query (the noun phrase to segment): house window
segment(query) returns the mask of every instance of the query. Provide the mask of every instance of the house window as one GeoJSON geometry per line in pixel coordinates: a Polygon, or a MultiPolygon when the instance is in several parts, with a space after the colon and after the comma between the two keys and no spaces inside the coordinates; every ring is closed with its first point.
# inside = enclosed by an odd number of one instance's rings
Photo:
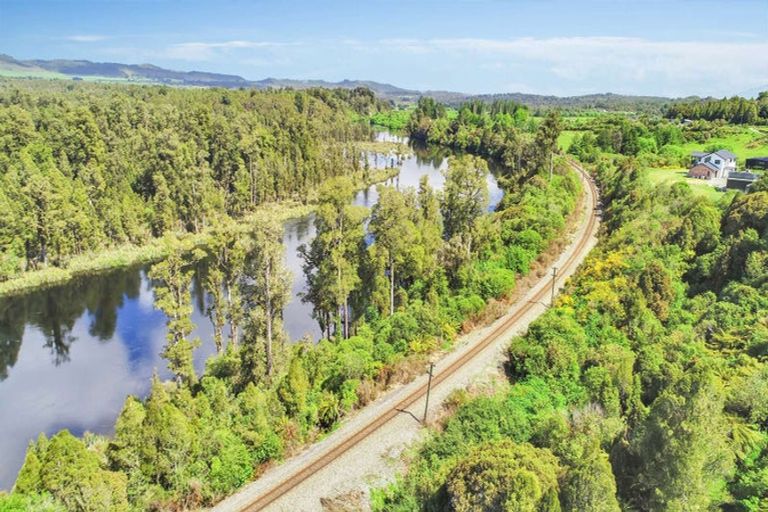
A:
{"type": "Polygon", "coordinates": [[[714,163],[718,165],[721,163],[721,160],[717,159],[719,160],[714,160],[714,163]]]}

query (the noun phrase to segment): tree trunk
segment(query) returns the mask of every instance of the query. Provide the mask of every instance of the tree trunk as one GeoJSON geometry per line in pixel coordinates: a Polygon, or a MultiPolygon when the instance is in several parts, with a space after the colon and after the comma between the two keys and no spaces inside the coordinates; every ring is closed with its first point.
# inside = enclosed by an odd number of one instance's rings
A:
{"type": "Polygon", "coordinates": [[[272,301],[270,285],[271,277],[271,271],[272,263],[270,258],[267,258],[264,272],[265,280],[265,297],[266,343],[265,351],[266,353],[267,375],[271,377],[273,370],[272,337],[272,301]]]}
{"type": "MultiPolygon", "coordinates": [[[[337,313],[339,316],[339,320],[336,325],[341,324],[342,330],[342,337],[345,337],[345,331],[343,321],[345,324],[345,318],[346,316],[343,308],[346,303],[346,296],[342,304],[337,304],[337,313]]],[[[341,267],[337,265],[337,290],[340,295],[341,292],[341,267]]]]}
{"type": "Polygon", "coordinates": [[[238,324],[233,313],[233,309],[231,293],[231,283],[225,281],[226,293],[227,307],[229,312],[230,320],[230,343],[234,349],[238,344],[238,324]]]}
{"type": "Polygon", "coordinates": [[[38,236],[40,240],[40,261],[43,267],[47,262],[47,239],[42,230],[38,230],[38,236]]]}
{"type": "Polygon", "coordinates": [[[251,190],[251,204],[253,207],[256,203],[256,186],[253,166],[252,157],[253,156],[249,155],[249,168],[250,172],[251,190]]]}
{"type": "Polygon", "coordinates": [[[344,339],[349,338],[349,315],[348,296],[345,297],[344,306],[344,339]]]}
{"type": "Polygon", "coordinates": [[[394,315],[394,300],[395,280],[395,276],[394,261],[390,253],[389,264],[390,262],[390,315],[394,315]]]}
{"type": "MultiPolygon", "coordinates": [[[[222,344],[223,336],[222,334],[223,328],[221,324],[218,320],[214,320],[214,339],[216,346],[217,353],[221,353],[223,342],[222,344]]],[[[214,313],[215,316],[218,313],[214,313]]]]}

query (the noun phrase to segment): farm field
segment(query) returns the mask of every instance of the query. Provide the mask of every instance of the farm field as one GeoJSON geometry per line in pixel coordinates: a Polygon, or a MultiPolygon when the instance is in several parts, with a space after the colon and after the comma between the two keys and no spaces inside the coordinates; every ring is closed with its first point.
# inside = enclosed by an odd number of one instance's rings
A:
{"type": "Polygon", "coordinates": [[[577,134],[582,132],[578,130],[563,130],[560,134],[558,138],[558,146],[561,151],[566,152],[571,145],[573,141],[577,134]]]}
{"type": "Polygon", "coordinates": [[[70,78],[65,75],[59,73],[42,70],[26,70],[18,69],[20,70],[8,69],[0,69],[0,78],[24,78],[47,79],[61,79],[70,78]]]}
{"type": "Polygon", "coordinates": [[[681,146],[686,152],[699,151],[711,149],[727,149],[733,152],[738,158],[737,163],[742,166],[746,158],[762,156],[768,156],[768,128],[751,126],[739,127],[728,127],[729,134],[722,136],[713,137],[702,143],[692,141],[681,146]]]}
{"type": "Polygon", "coordinates": [[[689,178],[686,175],[688,170],[681,168],[649,168],[647,172],[649,179],[653,185],[667,184],[671,185],[678,182],[682,182],[687,183],[695,194],[705,197],[710,200],[717,201],[730,192],[725,193],[717,190],[709,181],[689,178]]]}

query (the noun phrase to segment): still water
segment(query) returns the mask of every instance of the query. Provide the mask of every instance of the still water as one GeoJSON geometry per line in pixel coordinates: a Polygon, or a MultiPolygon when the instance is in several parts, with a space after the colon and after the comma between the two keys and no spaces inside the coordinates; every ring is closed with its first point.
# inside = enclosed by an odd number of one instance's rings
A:
{"type": "MultiPolygon", "coordinates": [[[[22,463],[27,444],[41,432],[50,435],[65,427],[78,436],[86,431],[109,435],[127,395],[146,396],[154,372],[162,378],[171,377],[161,356],[166,332],[166,316],[154,307],[153,285],[147,276],[148,267],[140,266],[73,280],[65,285],[12,298],[0,299],[0,489],[10,489],[22,463]]],[[[316,340],[320,335],[319,326],[312,317],[312,305],[301,302],[300,295],[306,287],[298,247],[312,240],[315,234],[313,215],[287,221],[284,226],[285,261],[293,276],[292,295],[284,310],[284,325],[292,341],[308,336],[316,340]]],[[[433,188],[441,188],[448,154],[440,150],[415,149],[415,154],[405,159],[399,175],[388,183],[402,187],[417,187],[421,176],[427,175],[433,188]]],[[[196,326],[193,336],[199,336],[203,343],[195,352],[195,365],[199,372],[215,350],[210,320],[205,315],[206,297],[198,283],[193,283],[193,321],[196,326]]],[[[370,207],[378,200],[375,186],[356,194],[354,203],[370,207]]],[[[488,179],[491,209],[503,196],[492,175],[488,179]]],[[[371,166],[387,166],[387,158],[371,159],[371,166]]],[[[382,133],[378,140],[396,140],[396,136],[382,133]]]]}

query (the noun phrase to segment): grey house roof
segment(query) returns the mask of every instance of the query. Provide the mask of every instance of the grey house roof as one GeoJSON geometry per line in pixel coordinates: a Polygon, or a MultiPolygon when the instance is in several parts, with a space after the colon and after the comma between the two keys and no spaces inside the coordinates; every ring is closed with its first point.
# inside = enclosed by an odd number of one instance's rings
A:
{"type": "Polygon", "coordinates": [[[731,172],[728,177],[729,180],[746,181],[755,181],[760,177],[757,175],[752,173],[746,172],[731,172]]]}
{"type": "Polygon", "coordinates": [[[720,170],[719,168],[710,162],[701,162],[700,165],[703,165],[711,169],[716,172],[719,172],[720,170]]]}
{"type": "Polygon", "coordinates": [[[708,152],[694,151],[691,154],[692,157],[700,158],[706,156],[710,154],[714,154],[719,156],[724,159],[729,160],[736,160],[736,155],[731,152],[727,150],[722,149],[712,153],[708,152]]]}
{"type": "Polygon", "coordinates": [[[725,159],[735,160],[736,159],[736,155],[729,151],[724,149],[716,152],[714,153],[725,159]]]}

